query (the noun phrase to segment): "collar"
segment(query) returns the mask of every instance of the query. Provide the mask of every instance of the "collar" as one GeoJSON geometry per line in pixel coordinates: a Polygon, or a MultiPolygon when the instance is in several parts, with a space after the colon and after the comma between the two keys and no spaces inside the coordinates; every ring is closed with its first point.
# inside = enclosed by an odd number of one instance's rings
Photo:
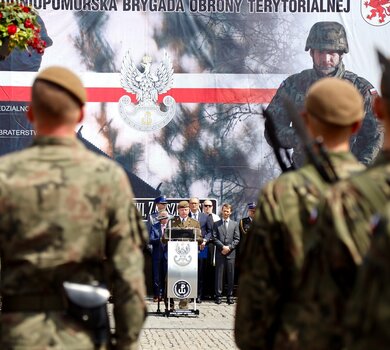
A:
{"type": "Polygon", "coordinates": [[[43,136],[38,136],[34,138],[31,147],[35,146],[54,145],[59,145],[73,147],[78,147],[76,148],[84,147],[82,143],[77,138],[73,137],[63,137],[43,136]]]}

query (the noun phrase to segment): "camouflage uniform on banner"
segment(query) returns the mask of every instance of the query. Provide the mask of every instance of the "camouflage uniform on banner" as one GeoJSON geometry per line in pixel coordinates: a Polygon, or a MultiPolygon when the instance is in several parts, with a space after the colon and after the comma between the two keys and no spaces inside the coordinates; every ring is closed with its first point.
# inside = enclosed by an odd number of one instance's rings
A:
{"type": "Polygon", "coordinates": [[[390,253],[390,205],[388,204],[382,214],[379,221],[374,230],[370,248],[365,258],[359,273],[353,293],[346,312],[345,322],[347,329],[347,349],[360,350],[372,349],[379,350],[388,350],[390,346],[390,253]]]}
{"type": "MultiPolygon", "coordinates": [[[[90,350],[99,348],[96,344],[93,332],[67,314],[67,304],[64,300],[63,281],[90,285],[105,284],[112,292],[114,307],[116,349],[137,349],[139,335],[146,315],[143,267],[143,258],[140,247],[145,239],[145,230],[135,207],[132,203],[133,195],[125,172],[113,162],[89,151],[73,136],[50,136],[38,131],[57,125],[58,120],[75,117],[73,113],[66,116],[55,106],[54,111],[46,112],[54,118],[36,128],[45,117],[37,117],[40,104],[35,102],[34,91],[39,91],[40,95],[60,101],[65,105],[76,99],[81,106],[85,101],[80,96],[86,96],[81,83],[73,73],[61,67],[50,67],[40,73],[34,83],[31,113],[38,135],[31,146],[25,150],[2,157],[0,163],[0,222],[1,286],[2,304],[0,349],[5,350],[26,350],[57,349],[90,350]]],[[[69,129],[74,131],[73,120],[69,121],[69,129]]],[[[105,348],[106,338],[100,348],[105,348]]]]}
{"type": "MultiPolygon", "coordinates": [[[[294,148],[293,158],[294,162],[297,166],[301,166],[304,161],[304,153],[299,138],[294,129],[290,124],[291,122],[284,107],[284,96],[290,98],[299,110],[303,108],[305,96],[309,88],[312,84],[325,76],[331,76],[350,81],[360,92],[364,98],[365,114],[364,122],[358,134],[352,136],[350,140],[350,146],[353,154],[364,164],[369,164],[376,156],[382,144],[382,133],[374,115],[372,109],[372,103],[373,95],[376,95],[376,91],[372,85],[365,79],[352,72],[346,70],[340,58],[340,64],[336,66],[334,71],[326,74],[316,66],[312,69],[308,69],[287,78],[278,89],[267,110],[273,118],[279,142],[281,146],[287,149],[294,148]]],[[[340,52],[341,56],[349,51],[347,39],[344,27],[340,24],[336,22],[318,22],[312,28],[307,39],[305,50],[312,52],[312,50],[327,50],[340,52]]],[[[267,128],[264,135],[268,141],[267,128]]]]}
{"type": "MultiPolygon", "coordinates": [[[[299,292],[298,288],[306,250],[314,238],[310,228],[315,222],[318,216],[319,204],[324,192],[330,186],[320,176],[312,164],[306,164],[299,170],[282,174],[279,178],[268,183],[261,192],[254,220],[248,234],[242,261],[238,295],[238,302],[235,326],[236,342],[241,349],[312,349],[312,347],[301,347],[298,341],[299,332],[295,323],[295,317],[298,306],[294,298],[299,292]]],[[[309,101],[320,101],[315,110],[322,111],[321,119],[326,123],[331,123],[330,116],[335,117],[338,121],[345,120],[348,125],[361,121],[363,117],[363,101],[359,93],[351,84],[331,78],[316,83],[309,92],[306,107],[308,111],[309,101]],[[340,108],[348,101],[347,114],[329,114],[331,109],[327,104],[330,99],[340,108]],[[337,95],[343,96],[347,88],[351,90],[353,96],[338,97],[340,102],[336,101],[337,95]],[[334,92],[329,96],[325,94],[323,88],[327,86],[334,92]]],[[[364,167],[349,151],[328,152],[339,178],[345,178],[364,169],[364,167]]],[[[344,126],[327,124],[332,131],[345,130],[344,126]]],[[[345,147],[348,148],[348,138],[353,131],[349,131],[342,136],[345,147]]],[[[327,136],[330,142],[333,136],[327,136]]]]}

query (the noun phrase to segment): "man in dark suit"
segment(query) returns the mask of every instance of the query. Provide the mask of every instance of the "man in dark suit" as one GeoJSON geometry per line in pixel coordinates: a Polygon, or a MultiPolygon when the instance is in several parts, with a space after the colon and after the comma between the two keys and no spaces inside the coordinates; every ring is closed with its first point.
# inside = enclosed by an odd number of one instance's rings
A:
{"type": "Polygon", "coordinates": [[[203,292],[204,290],[204,283],[207,265],[208,251],[207,243],[209,242],[212,236],[212,232],[213,224],[212,217],[207,214],[200,212],[200,200],[196,197],[191,198],[189,203],[190,207],[190,211],[189,216],[195,220],[199,222],[201,228],[201,232],[203,239],[202,243],[199,247],[198,262],[198,287],[196,303],[201,303],[204,296],[203,292]]]}
{"type": "Polygon", "coordinates": [[[149,241],[153,248],[152,251],[152,258],[153,280],[153,287],[154,297],[153,301],[157,302],[160,298],[160,302],[164,294],[165,276],[166,278],[167,267],[166,244],[162,243],[162,239],[169,217],[169,212],[162,210],[157,217],[158,222],[152,225],[149,232],[149,241]]]}
{"type": "Polygon", "coordinates": [[[227,304],[234,304],[233,296],[234,280],[234,270],[236,250],[240,240],[239,226],[236,221],[230,220],[230,216],[232,212],[232,206],[226,203],[222,205],[221,215],[222,213],[222,219],[214,223],[213,232],[214,243],[216,247],[216,264],[215,285],[216,303],[220,305],[223,288],[223,280],[224,270],[226,267],[227,282],[228,286],[227,295],[227,304]]]}

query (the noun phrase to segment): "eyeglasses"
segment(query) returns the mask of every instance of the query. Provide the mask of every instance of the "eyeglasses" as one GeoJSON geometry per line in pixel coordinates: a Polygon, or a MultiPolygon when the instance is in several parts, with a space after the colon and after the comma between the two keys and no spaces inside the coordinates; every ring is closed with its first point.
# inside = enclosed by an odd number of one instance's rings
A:
{"type": "Polygon", "coordinates": [[[190,202],[190,204],[198,204],[200,203],[194,202],[190,202]]]}
{"type": "Polygon", "coordinates": [[[213,205],[204,204],[204,207],[212,207],[213,205]]]}

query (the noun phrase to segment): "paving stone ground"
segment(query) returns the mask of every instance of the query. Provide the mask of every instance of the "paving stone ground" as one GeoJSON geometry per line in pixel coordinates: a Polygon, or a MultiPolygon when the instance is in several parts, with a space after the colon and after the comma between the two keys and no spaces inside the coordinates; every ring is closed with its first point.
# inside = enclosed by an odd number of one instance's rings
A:
{"type": "MultiPolygon", "coordinates": [[[[160,308],[161,314],[157,313],[157,304],[150,299],[147,300],[148,310],[148,316],[141,334],[140,341],[140,349],[146,350],[153,349],[182,349],[186,350],[201,349],[209,349],[213,350],[222,349],[226,349],[233,350],[238,349],[235,344],[233,331],[234,327],[234,317],[236,305],[228,305],[225,299],[221,305],[214,304],[214,301],[204,301],[200,304],[196,304],[196,307],[199,311],[199,315],[183,316],[174,316],[166,317],[164,314],[165,308],[163,303],[160,304],[160,308]]],[[[192,302],[189,309],[193,309],[194,305],[192,302]]]]}

